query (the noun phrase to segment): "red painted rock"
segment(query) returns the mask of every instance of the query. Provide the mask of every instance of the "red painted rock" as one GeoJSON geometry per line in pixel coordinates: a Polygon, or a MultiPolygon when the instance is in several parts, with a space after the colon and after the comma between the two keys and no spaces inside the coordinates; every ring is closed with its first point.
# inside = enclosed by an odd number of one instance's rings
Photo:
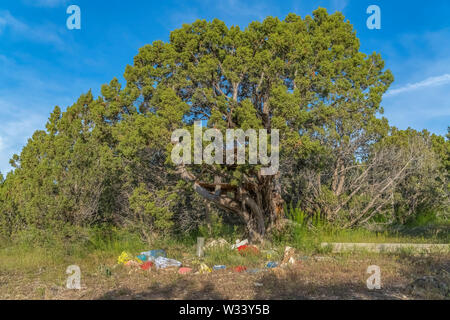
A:
{"type": "Polygon", "coordinates": [[[153,263],[149,261],[150,262],[146,262],[144,263],[140,266],[142,270],[149,270],[153,265],[153,263]]]}
{"type": "Polygon", "coordinates": [[[248,269],[244,266],[238,266],[233,269],[235,272],[243,272],[247,270],[248,269]]]}
{"type": "Polygon", "coordinates": [[[259,252],[258,248],[254,246],[248,245],[245,245],[238,247],[238,250],[241,255],[252,254],[258,254],[259,252]]]}

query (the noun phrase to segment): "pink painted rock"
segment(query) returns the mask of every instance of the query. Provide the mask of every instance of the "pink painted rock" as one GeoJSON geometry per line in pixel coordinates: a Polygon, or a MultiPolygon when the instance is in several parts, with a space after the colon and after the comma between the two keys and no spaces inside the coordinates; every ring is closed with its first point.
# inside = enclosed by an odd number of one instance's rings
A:
{"type": "Polygon", "coordinates": [[[139,267],[140,265],[137,261],[133,260],[130,260],[128,261],[124,264],[128,267],[139,267]]]}
{"type": "Polygon", "coordinates": [[[187,274],[192,272],[192,269],[191,268],[183,267],[179,269],[178,272],[180,274],[187,274]]]}

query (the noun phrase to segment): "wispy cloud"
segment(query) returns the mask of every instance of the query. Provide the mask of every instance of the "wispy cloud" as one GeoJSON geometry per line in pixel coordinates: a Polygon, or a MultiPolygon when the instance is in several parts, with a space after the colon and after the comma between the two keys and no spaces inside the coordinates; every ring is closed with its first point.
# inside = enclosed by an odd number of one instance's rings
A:
{"type": "Polygon", "coordinates": [[[422,81],[416,83],[408,84],[406,86],[391,90],[386,94],[386,97],[393,96],[407,92],[409,92],[424,88],[430,87],[434,87],[442,85],[449,84],[450,82],[450,74],[445,74],[443,75],[434,77],[430,77],[422,81]]]}
{"type": "Polygon", "coordinates": [[[331,3],[331,9],[337,11],[343,11],[348,5],[348,0],[332,0],[331,3]]]}
{"type": "Polygon", "coordinates": [[[19,154],[22,148],[35,130],[43,130],[48,117],[55,105],[59,105],[63,110],[74,102],[79,95],[91,88],[99,88],[100,84],[89,79],[77,77],[73,77],[69,74],[54,72],[55,68],[43,60],[23,56],[19,59],[9,58],[0,54],[0,171],[4,174],[11,170],[9,160],[15,153],[19,154]]]}
{"type": "Polygon", "coordinates": [[[274,11],[275,7],[271,7],[262,1],[253,1],[231,0],[226,0],[228,1],[219,2],[219,9],[222,10],[231,16],[238,16],[253,17],[262,20],[270,13],[275,13],[274,11]]]}
{"type": "MultiPolygon", "coordinates": [[[[3,137],[0,136],[0,154],[3,154],[5,149],[5,145],[3,137]]],[[[0,171],[1,173],[1,168],[0,171]]]]}
{"type": "Polygon", "coordinates": [[[54,45],[62,49],[64,42],[59,34],[60,29],[52,25],[41,25],[31,26],[26,23],[15,17],[8,11],[0,11],[0,35],[8,30],[17,38],[16,40],[20,38],[35,42],[50,44],[54,45]]]}
{"type": "Polygon", "coordinates": [[[69,1],[67,0],[23,0],[24,4],[29,5],[36,7],[47,7],[52,8],[68,4],[69,1]]]}
{"type": "Polygon", "coordinates": [[[0,118],[2,118],[0,129],[0,172],[5,174],[12,169],[9,164],[9,160],[14,153],[20,153],[20,149],[24,146],[26,142],[32,135],[35,130],[42,129],[47,117],[40,113],[34,112],[30,112],[30,110],[21,109],[16,105],[2,99],[0,99],[0,118]]]}

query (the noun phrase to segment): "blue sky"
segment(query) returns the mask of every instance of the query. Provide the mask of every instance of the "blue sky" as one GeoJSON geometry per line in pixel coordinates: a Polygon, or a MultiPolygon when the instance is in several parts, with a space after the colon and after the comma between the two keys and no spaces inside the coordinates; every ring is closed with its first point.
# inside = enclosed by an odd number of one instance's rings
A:
{"type": "Polygon", "coordinates": [[[237,25],[244,27],[253,20],[262,20],[267,16],[276,16],[282,19],[291,11],[304,17],[320,6],[327,8],[329,12],[342,11],[354,26],[361,41],[361,50],[366,53],[379,52],[386,62],[386,67],[394,71],[395,81],[382,103],[385,113],[391,124],[403,129],[410,127],[420,130],[425,129],[438,134],[446,134],[450,120],[450,0],[421,1],[417,0],[307,0],[285,1],[192,0],[188,1],[112,0],[1,0],[0,7],[0,171],[4,173],[10,170],[9,159],[14,153],[18,153],[35,130],[44,128],[49,115],[55,105],[65,108],[73,103],[79,95],[91,89],[98,95],[101,84],[109,82],[115,76],[121,79],[126,65],[131,63],[139,48],[158,39],[167,41],[171,30],[198,19],[222,19],[228,26],[237,25]],[[81,7],[81,30],[67,30],[66,25],[66,9],[71,3],[81,7]],[[366,8],[374,3],[381,8],[381,30],[369,30],[366,26],[366,8]]]}

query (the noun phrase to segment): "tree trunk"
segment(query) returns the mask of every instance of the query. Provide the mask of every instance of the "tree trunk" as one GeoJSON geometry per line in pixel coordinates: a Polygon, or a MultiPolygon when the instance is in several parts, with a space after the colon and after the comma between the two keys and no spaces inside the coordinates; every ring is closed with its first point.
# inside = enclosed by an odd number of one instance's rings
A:
{"type": "Polygon", "coordinates": [[[238,213],[243,217],[247,217],[246,224],[249,238],[251,242],[262,242],[269,229],[270,231],[279,224],[283,216],[283,201],[280,192],[273,187],[273,182],[267,182],[259,188],[250,192],[250,190],[242,190],[243,195],[241,199],[242,205],[242,212],[238,213]]]}
{"type": "Polygon", "coordinates": [[[177,168],[181,177],[186,180],[194,183],[194,190],[205,199],[214,203],[221,208],[231,213],[236,214],[244,220],[247,230],[250,242],[262,242],[267,232],[280,224],[283,217],[283,200],[281,196],[281,189],[278,176],[258,176],[259,183],[245,183],[238,187],[223,183],[218,182],[220,179],[215,179],[215,183],[205,183],[197,181],[192,173],[188,172],[185,167],[181,165],[177,168]],[[227,193],[232,191],[235,197],[229,197],[227,193]]]}

